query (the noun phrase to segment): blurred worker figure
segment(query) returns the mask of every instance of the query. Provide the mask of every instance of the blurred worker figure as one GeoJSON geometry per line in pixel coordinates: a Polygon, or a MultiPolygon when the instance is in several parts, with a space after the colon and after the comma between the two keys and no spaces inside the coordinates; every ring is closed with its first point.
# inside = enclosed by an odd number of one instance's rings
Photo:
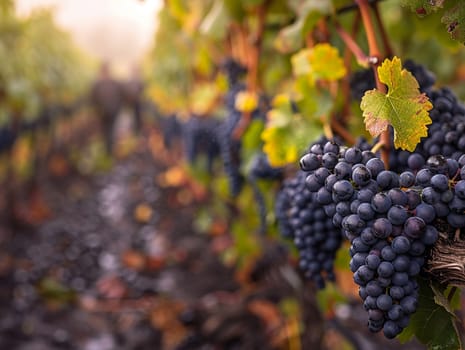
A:
{"type": "Polygon", "coordinates": [[[100,118],[100,120],[103,131],[107,153],[111,155],[113,150],[114,140],[113,134],[114,132],[114,126],[122,105],[123,99],[123,92],[121,84],[116,80],[112,76],[109,63],[105,62],[100,67],[99,74],[91,89],[91,102],[100,118]]]}
{"type": "Polygon", "coordinates": [[[126,82],[124,87],[125,93],[125,99],[128,107],[133,114],[134,118],[134,129],[136,134],[140,134],[142,129],[142,110],[143,98],[144,82],[142,81],[140,69],[138,66],[134,66],[132,70],[130,78],[126,82]]]}

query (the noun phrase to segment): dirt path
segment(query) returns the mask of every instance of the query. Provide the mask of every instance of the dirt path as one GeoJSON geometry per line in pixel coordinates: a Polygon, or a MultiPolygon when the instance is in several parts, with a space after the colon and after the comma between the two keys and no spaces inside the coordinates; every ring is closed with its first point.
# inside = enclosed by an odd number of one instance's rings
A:
{"type": "MultiPolygon", "coordinates": [[[[90,177],[72,174],[62,177],[45,179],[41,185],[46,200],[54,215],[38,226],[12,230],[3,224],[0,231],[0,349],[39,350],[75,349],[80,350],[209,349],[306,349],[335,348],[351,342],[361,349],[383,348],[388,349],[401,348],[395,343],[388,343],[381,337],[365,334],[364,313],[359,304],[348,306],[330,322],[325,323],[316,307],[314,294],[289,264],[286,252],[280,244],[272,243],[266,248],[264,256],[246,271],[239,272],[221,262],[218,251],[231,242],[226,235],[213,237],[196,231],[193,224],[197,209],[209,200],[203,195],[187,195],[184,175],[171,159],[160,154],[155,156],[145,149],[120,162],[107,174],[90,177]],[[300,321],[308,327],[303,337],[299,337],[300,321]]],[[[407,348],[414,349],[411,343],[407,348]]]]}

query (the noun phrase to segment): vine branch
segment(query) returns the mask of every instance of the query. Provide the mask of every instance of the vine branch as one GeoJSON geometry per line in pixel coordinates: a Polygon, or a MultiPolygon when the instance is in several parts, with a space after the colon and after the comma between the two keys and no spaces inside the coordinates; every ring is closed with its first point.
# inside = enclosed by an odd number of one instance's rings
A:
{"type": "Polygon", "coordinates": [[[370,61],[369,57],[366,55],[353,38],[340,24],[338,21],[335,21],[335,29],[341,39],[342,39],[346,46],[352,53],[360,65],[366,67],[369,65],[370,61]]]}
{"type": "Polygon", "coordinates": [[[393,50],[383,22],[381,16],[381,14],[379,8],[379,3],[375,2],[373,5],[374,12],[376,21],[380,32],[382,41],[383,43],[385,56],[390,57],[394,56],[393,55],[393,50]]]}
{"type": "MultiPolygon", "coordinates": [[[[258,27],[254,37],[252,38],[252,42],[249,46],[250,53],[249,57],[248,66],[249,71],[247,77],[247,90],[254,93],[258,93],[259,83],[259,79],[258,68],[261,49],[262,48],[263,36],[265,31],[266,17],[269,4],[271,0],[267,0],[257,8],[257,13],[258,27]]],[[[245,132],[251,121],[251,112],[244,112],[240,121],[233,133],[234,139],[239,139],[243,134],[245,132]]]]}
{"type": "MultiPolygon", "coordinates": [[[[381,62],[381,53],[377,41],[375,28],[371,17],[369,0],[355,0],[359,7],[368,42],[370,58],[370,63],[372,63],[376,83],[376,87],[381,93],[386,93],[386,86],[380,82],[377,69],[381,62]]],[[[391,147],[390,140],[390,135],[389,128],[381,134],[380,141],[383,145],[381,152],[381,157],[387,168],[389,163],[389,152],[391,147]]]]}

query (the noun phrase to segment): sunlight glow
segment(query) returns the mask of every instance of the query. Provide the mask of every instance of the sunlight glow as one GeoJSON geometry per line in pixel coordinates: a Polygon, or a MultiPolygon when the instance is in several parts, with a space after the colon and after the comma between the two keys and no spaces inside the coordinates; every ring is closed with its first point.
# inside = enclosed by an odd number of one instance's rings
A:
{"type": "Polygon", "coordinates": [[[57,23],[65,29],[72,33],[78,45],[100,60],[107,60],[120,67],[128,66],[140,61],[142,56],[149,48],[153,42],[154,31],[156,27],[156,14],[162,5],[162,0],[29,0],[16,0],[16,9],[19,14],[26,15],[38,7],[52,7],[55,11],[57,23]]]}

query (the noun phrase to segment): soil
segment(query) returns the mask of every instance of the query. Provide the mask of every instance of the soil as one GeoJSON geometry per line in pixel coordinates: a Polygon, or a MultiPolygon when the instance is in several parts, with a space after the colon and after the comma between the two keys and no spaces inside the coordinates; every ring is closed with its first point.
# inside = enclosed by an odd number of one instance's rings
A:
{"type": "MultiPolygon", "coordinates": [[[[48,170],[39,174],[34,191],[30,191],[13,204],[35,214],[25,217],[22,210],[14,210],[15,220],[3,214],[0,224],[0,349],[37,350],[75,349],[80,350],[206,349],[424,349],[416,343],[401,345],[396,341],[388,341],[381,335],[370,334],[366,327],[366,314],[357,298],[349,297],[348,302],[333,308],[331,313],[324,315],[318,310],[314,288],[302,279],[284,245],[278,241],[267,242],[263,256],[246,268],[224,263],[221,255],[231,244],[231,238],[226,229],[216,234],[199,232],[194,223],[198,207],[208,206],[208,194],[190,182],[175,161],[176,157],[159,148],[158,133],[154,131],[148,141],[126,158],[118,160],[111,170],[103,174],[83,175],[57,153],[47,162],[48,170]]],[[[4,209],[10,205],[4,201],[4,209]]]]}

